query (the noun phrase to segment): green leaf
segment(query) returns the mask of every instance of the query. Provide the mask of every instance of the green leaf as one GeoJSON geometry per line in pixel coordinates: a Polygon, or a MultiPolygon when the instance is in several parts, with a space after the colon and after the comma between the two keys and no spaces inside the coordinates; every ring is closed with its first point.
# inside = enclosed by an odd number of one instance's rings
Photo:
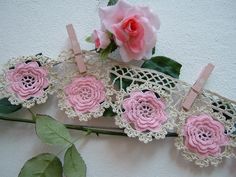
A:
{"type": "Polygon", "coordinates": [[[52,154],[48,153],[43,153],[45,154],[40,154],[27,161],[22,168],[18,176],[19,177],[62,177],[62,164],[59,158],[56,156],[52,154]]]}
{"type": "Polygon", "coordinates": [[[86,37],[85,41],[91,43],[93,43],[92,38],[93,37],[89,36],[87,37],[86,37]]]}
{"type": "Polygon", "coordinates": [[[116,115],[118,115],[114,112],[113,111],[112,107],[108,107],[110,108],[106,108],[103,114],[104,117],[112,117],[116,115]]]}
{"type": "Polygon", "coordinates": [[[114,41],[110,41],[112,42],[106,47],[108,48],[102,49],[99,51],[101,59],[105,60],[106,59],[108,58],[108,55],[116,49],[117,49],[117,46],[115,42],[114,41]]]}
{"type": "Polygon", "coordinates": [[[22,105],[12,105],[8,99],[9,98],[4,98],[0,100],[0,113],[7,114],[15,112],[22,108],[22,105]]]}
{"type": "Polygon", "coordinates": [[[36,132],[39,138],[44,142],[50,144],[58,144],[58,145],[62,144],[69,145],[67,144],[72,144],[71,141],[71,137],[68,130],[66,128],[63,124],[47,115],[36,115],[36,132]]]}
{"type": "Polygon", "coordinates": [[[119,0],[109,0],[107,6],[111,6],[116,4],[118,1],[119,0]]]}
{"type": "Polygon", "coordinates": [[[63,166],[65,176],[68,177],[86,177],[86,165],[84,161],[74,145],[73,145],[69,148],[68,148],[65,154],[64,159],[64,168],[63,166]]]}
{"type": "Polygon", "coordinates": [[[157,57],[153,57],[149,60],[147,60],[142,64],[141,68],[146,68],[155,70],[166,74],[170,76],[175,78],[179,78],[180,70],[182,66],[181,64],[169,58],[162,56],[155,56],[157,57]]]}

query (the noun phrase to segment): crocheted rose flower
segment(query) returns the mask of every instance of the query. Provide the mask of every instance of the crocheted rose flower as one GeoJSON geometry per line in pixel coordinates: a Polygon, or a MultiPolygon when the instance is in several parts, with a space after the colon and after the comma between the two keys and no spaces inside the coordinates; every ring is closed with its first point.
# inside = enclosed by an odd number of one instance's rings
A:
{"type": "Polygon", "coordinates": [[[155,93],[152,91],[148,91],[144,92],[140,91],[136,91],[131,93],[129,98],[124,99],[122,106],[123,106],[124,110],[122,117],[129,122],[133,124],[135,129],[142,132],[147,131],[153,131],[155,132],[160,130],[161,126],[165,121],[166,123],[167,117],[165,111],[165,105],[163,101],[161,101],[161,99],[156,97],[155,93]]]}
{"type": "Polygon", "coordinates": [[[220,152],[221,154],[221,146],[223,146],[227,144],[228,139],[224,132],[224,126],[219,122],[215,120],[210,116],[205,114],[197,116],[192,116],[188,118],[183,130],[184,131],[185,141],[185,146],[191,151],[199,154],[204,157],[211,155],[212,156],[217,156],[220,152]]]}
{"type": "Polygon", "coordinates": [[[100,107],[100,103],[102,103],[105,99],[105,89],[103,83],[99,80],[98,80],[93,76],[87,76],[83,77],[78,77],[73,80],[70,84],[66,86],[64,90],[67,96],[67,102],[70,106],[74,108],[76,112],[81,113],[94,112],[100,107]]]}
{"type": "Polygon", "coordinates": [[[6,73],[6,78],[9,83],[8,90],[9,92],[14,93],[20,98],[20,99],[25,100],[29,99],[33,97],[39,97],[43,95],[44,91],[49,85],[48,75],[48,71],[44,68],[40,66],[39,65],[36,61],[32,61],[25,63],[21,63],[17,65],[12,69],[8,70],[6,73]]]}
{"type": "Polygon", "coordinates": [[[144,58],[150,58],[152,50],[156,43],[157,37],[156,33],[160,26],[159,17],[153,13],[148,7],[144,6],[135,6],[130,4],[123,0],[119,0],[114,6],[110,6],[99,9],[99,14],[103,28],[112,33],[115,37],[116,44],[120,47],[119,49],[122,60],[126,62],[133,60],[140,60],[144,58]]]}

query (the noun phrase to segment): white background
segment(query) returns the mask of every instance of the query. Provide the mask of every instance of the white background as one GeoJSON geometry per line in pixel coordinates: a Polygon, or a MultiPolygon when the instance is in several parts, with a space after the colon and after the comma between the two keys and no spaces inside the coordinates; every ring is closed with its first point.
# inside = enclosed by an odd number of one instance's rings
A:
{"type": "MultiPolygon", "coordinates": [[[[236,4],[235,0],[183,0],[179,1],[175,0],[129,0],[133,3],[149,5],[159,16],[161,20],[161,28],[158,34],[157,54],[167,56],[176,60],[182,64],[181,79],[192,84],[197,77],[202,67],[209,62],[214,63],[216,67],[207,84],[207,88],[231,99],[236,100],[236,4]]],[[[67,23],[73,23],[75,27],[83,49],[93,49],[92,45],[83,41],[94,28],[99,28],[98,7],[106,4],[105,0],[92,0],[88,1],[82,0],[54,0],[49,2],[45,0],[0,0],[0,62],[2,66],[10,57],[36,54],[42,52],[46,55],[55,58],[62,50],[70,47],[65,27],[67,23]]],[[[93,135],[87,136],[77,131],[71,131],[74,138],[81,138],[76,144],[86,162],[88,171],[88,177],[188,177],[195,176],[200,177],[209,176],[219,177],[224,176],[231,177],[236,176],[236,159],[226,160],[223,164],[216,168],[201,169],[186,161],[182,157],[176,150],[173,144],[173,138],[153,142],[148,144],[144,144],[135,139],[113,136],[103,136],[97,137],[93,135]]],[[[33,156],[43,152],[57,153],[62,147],[49,146],[44,144],[36,137],[33,125],[0,121],[0,177],[16,177],[25,161],[33,156]]],[[[55,97],[51,97],[46,104],[33,108],[34,112],[50,114],[62,121],[66,121],[65,114],[57,108],[57,101],[55,97]]],[[[21,111],[11,116],[18,117],[27,117],[26,111],[21,111]]],[[[103,124],[107,120],[95,120],[88,124],[103,124]]],[[[63,158],[63,153],[59,156],[63,158]]]]}

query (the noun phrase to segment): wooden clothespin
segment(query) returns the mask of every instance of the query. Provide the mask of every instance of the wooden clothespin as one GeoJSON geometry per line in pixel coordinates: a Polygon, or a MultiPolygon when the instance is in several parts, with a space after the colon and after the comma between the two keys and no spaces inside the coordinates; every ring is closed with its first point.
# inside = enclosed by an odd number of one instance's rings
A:
{"type": "Polygon", "coordinates": [[[186,111],[188,111],[192,106],[192,105],[197,97],[201,92],[206,82],[214,68],[214,65],[210,63],[206,66],[205,66],[196,82],[194,84],[191,88],[187,95],[186,96],[182,104],[183,109],[186,111]]]}
{"type": "Polygon", "coordinates": [[[69,24],[66,26],[67,30],[71,43],[73,51],[75,56],[75,60],[76,62],[80,73],[82,73],[86,72],[86,68],[83,58],[82,52],[78,41],[76,35],[75,31],[72,24],[69,24]]]}

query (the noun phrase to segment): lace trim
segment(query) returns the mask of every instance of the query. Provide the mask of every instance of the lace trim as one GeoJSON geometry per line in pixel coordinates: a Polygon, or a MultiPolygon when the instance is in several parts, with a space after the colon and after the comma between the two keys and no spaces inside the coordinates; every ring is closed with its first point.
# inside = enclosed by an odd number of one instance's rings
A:
{"type": "MultiPolygon", "coordinates": [[[[126,93],[127,86],[138,85],[145,84],[155,86],[161,88],[167,92],[170,97],[169,107],[175,112],[179,113],[178,112],[182,111],[182,106],[181,108],[182,101],[189,90],[191,86],[183,81],[178,80],[159,72],[149,69],[142,68],[118,62],[113,59],[109,59],[105,61],[102,61],[97,53],[87,51],[83,51],[88,72],[88,74],[91,74],[104,81],[105,86],[108,90],[109,95],[112,96],[110,104],[114,106],[115,99],[122,100],[122,94],[126,93]]],[[[231,126],[229,129],[229,133],[231,137],[235,137],[235,134],[232,133],[235,132],[234,122],[236,122],[236,102],[223,97],[217,94],[207,90],[203,90],[202,94],[200,94],[190,111],[199,112],[204,108],[210,111],[215,110],[213,111],[217,112],[222,115],[224,119],[230,122],[231,126]]],[[[73,53],[70,49],[69,51],[64,51],[59,55],[58,60],[63,62],[62,68],[58,74],[61,75],[61,80],[67,80],[73,77],[78,74],[76,65],[74,63],[74,58],[73,53]]],[[[171,119],[175,122],[176,121],[176,117],[174,115],[171,119]]],[[[117,107],[113,106],[114,112],[117,107]]]]}
{"type": "MultiPolygon", "coordinates": [[[[184,112],[181,107],[182,101],[189,90],[191,86],[185,82],[175,79],[164,74],[153,70],[141,68],[118,62],[112,59],[102,61],[97,53],[85,51],[83,53],[87,69],[87,74],[79,74],[77,67],[74,61],[74,57],[73,53],[70,49],[69,51],[63,51],[58,57],[57,62],[41,55],[25,57],[20,57],[10,60],[5,66],[4,72],[0,77],[0,98],[8,97],[12,104],[20,104],[28,108],[36,104],[44,103],[47,99],[47,95],[57,91],[57,96],[59,99],[59,104],[60,109],[65,110],[66,114],[71,118],[79,117],[79,119],[85,121],[94,117],[101,117],[105,109],[111,106],[117,114],[115,118],[117,126],[123,128],[125,133],[130,137],[138,137],[140,141],[147,143],[155,139],[164,138],[167,133],[176,131],[179,135],[175,144],[177,149],[181,150],[184,157],[202,167],[219,164],[224,157],[236,157],[231,147],[236,147],[236,102],[223,97],[217,94],[207,90],[203,90],[194,103],[192,107],[188,112],[184,112]],[[184,137],[182,128],[189,116],[202,114],[203,113],[210,115],[216,120],[222,123],[225,128],[225,133],[229,139],[228,144],[224,146],[223,150],[219,155],[203,157],[196,153],[190,152],[184,144],[184,137]],[[168,118],[162,125],[159,131],[142,131],[135,129],[134,125],[126,120],[121,116],[124,112],[122,105],[124,100],[130,97],[131,92],[136,91],[142,91],[147,90],[154,92],[165,102],[166,106],[165,110],[168,118]],[[40,96],[35,96],[29,99],[24,100],[8,89],[9,84],[6,78],[6,73],[13,69],[21,63],[26,63],[29,61],[37,61],[39,65],[46,69],[48,73],[48,86],[40,96]],[[64,89],[75,77],[84,77],[87,76],[92,76],[101,81],[105,88],[105,101],[100,103],[100,107],[93,112],[84,113],[80,113],[73,108],[68,102],[64,89]]],[[[35,83],[35,78],[27,76],[21,80],[24,86],[30,87],[35,83]]],[[[44,86],[47,84],[45,80],[44,86]]],[[[43,71],[41,74],[44,75],[43,71]]]]}

